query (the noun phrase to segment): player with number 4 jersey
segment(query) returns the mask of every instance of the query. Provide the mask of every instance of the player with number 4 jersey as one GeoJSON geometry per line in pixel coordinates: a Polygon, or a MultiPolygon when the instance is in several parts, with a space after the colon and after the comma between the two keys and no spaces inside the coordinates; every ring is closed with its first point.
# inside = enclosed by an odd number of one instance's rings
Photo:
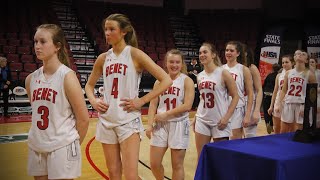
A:
{"type": "Polygon", "coordinates": [[[138,163],[140,142],[144,131],[140,110],[143,105],[159,95],[169,87],[172,82],[170,78],[163,69],[156,64],[149,56],[142,51],[138,49],[138,45],[135,31],[128,17],[122,14],[112,14],[103,20],[102,26],[107,42],[112,48],[98,56],[85,88],[86,94],[93,108],[99,112],[99,122],[97,123],[96,140],[102,143],[108,169],[110,179],[121,179],[123,171],[125,179],[138,179],[138,163]],[[160,82],[158,88],[151,91],[142,97],[139,97],[139,85],[142,72],[146,70],[160,82]],[[96,98],[94,94],[94,89],[98,80],[102,75],[104,88],[103,99],[96,98]]]}

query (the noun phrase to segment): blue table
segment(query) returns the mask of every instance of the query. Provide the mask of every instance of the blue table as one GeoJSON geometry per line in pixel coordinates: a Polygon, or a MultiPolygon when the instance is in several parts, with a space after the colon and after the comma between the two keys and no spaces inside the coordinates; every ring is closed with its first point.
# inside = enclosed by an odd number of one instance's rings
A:
{"type": "Polygon", "coordinates": [[[237,140],[224,141],[215,143],[210,143],[204,146],[199,161],[195,176],[195,180],[320,180],[320,141],[309,144],[301,143],[292,141],[293,133],[286,133],[288,134],[273,135],[237,140]]]}

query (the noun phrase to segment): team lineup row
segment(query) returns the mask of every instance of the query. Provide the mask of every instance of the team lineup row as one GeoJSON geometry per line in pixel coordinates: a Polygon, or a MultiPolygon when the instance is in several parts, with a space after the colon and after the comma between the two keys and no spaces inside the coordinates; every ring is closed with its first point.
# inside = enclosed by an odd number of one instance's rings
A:
{"type": "MultiPolygon", "coordinates": [[[[225,51],[226,64],[222,65],[215,47],[210,43],[203,43],[199,50],[199,60],[203,67],[203,71],[197,74],[197,88],[195,88],[193,80],[187,76],[187,70],[183,55],[178,49],[169,50],[166,54],[163,69],[156,64],[147,54],[137,48],[137,40],[135,31],[128,18],[122,14],[112,14],[103,20],[103,28],[107,42],[112,48],[98,56],[96,60],[85,88],[86,94],[92,107],[99,112],[99,119],[96,129],[96,140],[102,144],[110,179],[121,179],[123,173],[125,179],[138,179],[138,166],[140,142],[144,129],[141,119],[140,108],[150,101],[148,116],[147,137],[151,139],[150,150],[150,160],[152,172],[156,179],[164,179],[164,169],[161,161],[168,147],[171,149],[172,171],[172,179],[184,179],[184,172],[183,163],[189,140],[189,125],[195,131],[195,142],[199,158],[203,146],[212,141],[217,141],[252,137],[256,136],[257,124],[261,120],[260,111],[263,95],[260,74],[258,69],[254,64],[252,58],[248,58],[248,48],[240,42],[231,41],[226,44],[225,51]],[[142,97],[138,97],[141,74],[145,70],[156,78],[153,89],[142,97]],[[200,100],[194,120],[190,124],[189,115],[195,96],[195,89],[199,90],[200,100]],[[102,75],[104,89],[103,96],[97,98],[94,94],[94,87],[102,75]]],[[[81,155],[80,146],[87,133],[89,121],[88,113],[81,87],[75,73],[69,68],[68,57],[65,46],[66,42],[61,28],[53,24],[43,24],[38,27],[34,37],[34,47],[37,58],[43,61],[43,66],[32,73],[26,78],[25,85],[32,109],[32,123],[28,138],[29,151],[28,162],[28,174],[36,179],[73,179],[81,176],[81,155]]],[[[285,66],[277,79],[277,83],[283,79],[282,92],[278,86],[279,93],[278,98],[274,98],[270,107],[270,112],[281,114],[281,132],[288,132],[293,130],[292,126],[295,122],[301,128],[301,111],[304,101],[306,84],[316,82],[315,72],[307,69],[308,57],[305,51],[297,50],[294,56],[295,68],[291,70],[285,66]],[[279,108],[273,108],[277,102],[279,108]]],[[[282,58],[282,64],[287,61],[282,58]]]]}

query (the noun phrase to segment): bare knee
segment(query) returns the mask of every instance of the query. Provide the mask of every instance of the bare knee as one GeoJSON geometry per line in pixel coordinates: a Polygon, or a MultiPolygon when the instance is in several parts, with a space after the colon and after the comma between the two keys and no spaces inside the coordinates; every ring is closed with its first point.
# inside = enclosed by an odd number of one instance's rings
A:
{"type": "Polygon", "coordinates": [[[162,168],[162,163],[158,161],[151,160],[150,163],[151,169],[156,170],[158,170],[162,168]]]}
{"type": "Polygon", "coordinates": [[[122,173],[122,167],[120,166],[110,166],[112,167],[108,167],[108,169],[110,177],[113,177],[110,179],[114,178],[118,178],[117,177],[120,179],[121,179],[122,173]]]}

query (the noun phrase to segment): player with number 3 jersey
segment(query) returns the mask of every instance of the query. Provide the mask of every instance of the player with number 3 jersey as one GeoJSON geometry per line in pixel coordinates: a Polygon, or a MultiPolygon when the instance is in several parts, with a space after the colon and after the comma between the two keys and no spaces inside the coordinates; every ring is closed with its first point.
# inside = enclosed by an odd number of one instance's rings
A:
{"type": "Polygon", "coordinates": [[[87,109],[80,84],[74,71],[69,68],[68,56],[65,46],[66,42],[61,28],[54,24],[43,24],[38,27],[34,37],[34,47],[37,58],[43,62],[43,66],[28,76],[25,83],[32,110],[32,122],[28,137],[29,152],[28,161],[28,174],[35,177],[33,179],[73,179],[81,176],[81,150],[80,145],[84,139],[88,128],[89,118],[87,109]]]}

